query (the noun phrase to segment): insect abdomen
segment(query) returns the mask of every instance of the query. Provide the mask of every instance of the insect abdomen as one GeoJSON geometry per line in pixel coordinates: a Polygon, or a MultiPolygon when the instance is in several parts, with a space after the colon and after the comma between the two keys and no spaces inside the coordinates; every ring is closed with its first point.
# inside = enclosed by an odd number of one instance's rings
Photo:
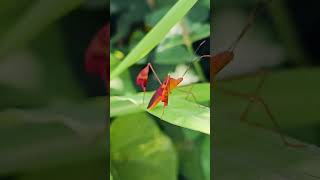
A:
{"type": "Polygon", "coordinates": [[[211,66],[211,70],[214,75],[215,75],[220,71],[231,61],[232,61],[233,57],[234,57],[234,53],[229,51],[225,51],[220,53],[216,55],[214,55],[211,59],[212,61],[211,66]]]}

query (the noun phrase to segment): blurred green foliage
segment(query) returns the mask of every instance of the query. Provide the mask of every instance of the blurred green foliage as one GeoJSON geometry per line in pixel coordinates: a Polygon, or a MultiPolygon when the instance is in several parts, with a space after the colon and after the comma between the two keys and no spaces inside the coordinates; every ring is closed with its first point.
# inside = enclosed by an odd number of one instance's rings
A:
{"type": "Polygon", "coordinates": [[[97,78],[85,74],[84,65],[84,57],[85,51],[97,30],[106,23],[107,4],[103,3],[91,3],[82,0],[58,1],[43,0],[21,1],[14,1],[2,0],[0,4],[0,115],[0,136],[1,140],[0,157],[0,179],[100,179],[106,177],[106,163],[107,151],[105,135],[105,114],[106,108],[105,97],[91,98],[87,95],[96,96],[101,95],[101,90],[93,89],[99,86],[97,78]],[[74,38],[70,32],[77,32],[81,34],[81,38],[74,38]],[[77,46],[68,46],[76,41],[77,46]],[[91,19],[91,21],[83,21],[84,18],[91,19]],[[91,86],[93,82],[88,81],[95,81],[95,87],[91,86]],[[77,21],[81,24],[72,24],[77,21]]]}

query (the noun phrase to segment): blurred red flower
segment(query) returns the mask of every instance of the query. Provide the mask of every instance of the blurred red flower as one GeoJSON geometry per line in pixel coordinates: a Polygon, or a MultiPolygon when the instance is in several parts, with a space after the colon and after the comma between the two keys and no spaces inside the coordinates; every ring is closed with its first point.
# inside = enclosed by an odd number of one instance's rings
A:
{"type": "Polygon", "coordinates": [[[107,24],[102,27],[95,35],[91,41],[85,53],[85,69],[88,73],[100,76],[105,82],[106,83],[107,91],[109,90],[109,73],[110,75],[109,68],[110,61],[108,53],[109,55],[109,42],[110,36],[109,34],[110,30],[110,26],[108,22],[107,24]]]}

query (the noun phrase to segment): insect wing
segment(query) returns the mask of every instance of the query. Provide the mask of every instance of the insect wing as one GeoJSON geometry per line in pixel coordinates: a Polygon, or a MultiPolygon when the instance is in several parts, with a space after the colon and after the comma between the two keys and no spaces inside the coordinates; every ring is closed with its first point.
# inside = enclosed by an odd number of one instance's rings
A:
{"type": "Polygon", "coordinates": [[[153,95],[150,101],[149,102],[149,103],[147,108],[150,109],[154,108],[162,99],[162,96],[163,90],[162,86],[158,88],[153,95]]]}
{"type": "Polygon", "coordinates": [[[168,83],[169,85],[169,91],[170,91],[175,88],[182,82],[183,78],[173,79],[175,78],[170,78],[168,83]]]}
{"type": "Polygon", "coordinates": [[[171,81],[172,77],[171,79],[169,75],[165,80],[165,82],[162,86],[162,91],[161,100],[164,104],[164,106],[167,106],[168,105],[168,101],[170,89],[171,81]]]}
{"type": "Polygon", "coordinates": [[[144,92],[146,91],[146,87],[148,78],[149,68],[150,68],[148,64],[146,67],[141,70],[136,79],[136,84],[141,87],[141,88],[144,92]]]}

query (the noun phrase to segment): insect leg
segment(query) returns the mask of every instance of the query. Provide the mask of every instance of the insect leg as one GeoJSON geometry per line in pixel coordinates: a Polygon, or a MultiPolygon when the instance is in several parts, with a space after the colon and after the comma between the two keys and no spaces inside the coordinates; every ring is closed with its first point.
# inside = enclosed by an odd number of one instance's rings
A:
{"type": "Polygon", "coordinates": [[[160,118],[161,120],[164,114],[165,106],[163,106],[162,113],[160,118]]]}
{"type": "Polygon", "coordinates": [[[192,97],[194,102],[200,106],[198,107],[203,107],[198,102],[194,93],[192,92],[191,91],[193,87],[193,84],[189,89],[189,90],[176,89],[176,90],[187,94],[187,96],[185,98],[187,101],[189,97],[190,94],[191,96],[192,97]]]}
{"type": "Polygon", "coordinates": [[[193,83],[187,92],[186,100],[187,98],[188,100],[190,93],[194,98],[195,102],[197,102],[197,101],[193,93],[192,94],[192,90],[194,86],[193,83]]]}
{"type": "Polygon", "coordinates": [[[145,91],[143,94],[143,100],[142,107],[144,107],[145,95],[145,91]]]}
{"type": "Polygon", "coordinates": [[[148,63],[148,65],[152,71],[156,79],[159,83],[161,86],[162,83],[154,69],[151,63],[148,63]]]}
{"type": "MultiPolygon", "coordinates": [[[[264,84],[266,77],[266,73],[267,72],[263,71],[256,75],[261,76],[261,78],[258,84],[258,85],[252,95],[253,96],[259,96],[259,93],[261,89],[263,84],[264,84]]],[[[247,119],[249,111],[252,107],[254,103],[253,101],[249,101],[244,111],[242,112],[241,117],[241,121],[247,121],[247,119]]]]}
{"type": "MultiPolygon", "coordinates": [[[[296,148],[305,147],[305,145],[301,144],[293,144],[289,142],[288,141],[281,131],[280,125],[277,122],[269,107],[262,98],[258,96],[254,96],[250,94],[247,94],[230,91],[225,89],[221,88],[222,92],[225,94],[229,95],[243,98],[248,100],[252,102],[260,103],[262,105],[266,112],[269,118],[273,124],[275,128],[276,129],[270,129],[273,131],[279,134],[280,137],[283,143],[287,146],[296,148]]],[[[242,121],[250,125],[261,128],[271,130],[261,124],[256,122],[253,122],[246,120],[244,121],[242,121]]]]}

